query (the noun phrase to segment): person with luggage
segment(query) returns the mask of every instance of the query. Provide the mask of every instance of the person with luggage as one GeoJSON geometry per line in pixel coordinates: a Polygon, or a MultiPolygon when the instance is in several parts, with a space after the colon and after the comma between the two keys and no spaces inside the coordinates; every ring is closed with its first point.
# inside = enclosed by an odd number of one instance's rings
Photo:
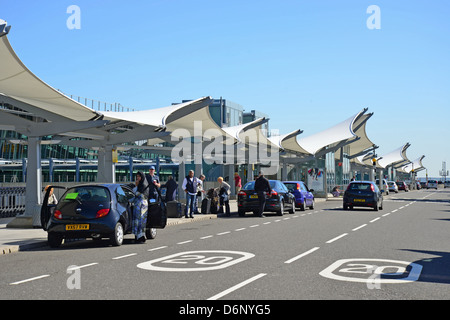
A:
{"type": "Polygon", "coordinates": [[[136,196],[133,200],[132,228],[132,232],[135,236],[136,243],[145,243],[146,240],[145,235],[145,229],[147,220],[148,208],[148,192],[149,186],[145,174],[139,171],[136,175],[135,182],[135,186],[133,190],[136,196]]]}
{"type": "Polygon", "coordinates": [[[229,200],[229,196],[231,192],[231,188],[229,184],[223,180],[223,177],[219,177],[217,180],[219,183],[219,201],[220,207],[218,213],[223,213],[223,207],[225,204],[225,216],[229,216],[231,215],[230,211],[229,200]]]}
{"type": "Polygon", "coordinates": [[[195,204],[195,214],[200,214],[199,209],[198,211],[199,204],[199,202],[201,207],[202,203],[202,202],[204,198],[205,191],[203,188],[203,181],[205,180],[205,176],[202,174],[201,174],[198,179],[197,182],[197,194],[195,204]]]}
{"type": "Polygon", "coordinates": [[[270,184],[267,178],[265,178],[262,172],[259,172],[259,175],[255,182],[255,184],[254,188],[258,195],[259,205],[259,217],[264,217],[263,213],[264,211],[266,200],[266,192],[271,192],[272,190],[270,186],[270,184]]]}
{"type": "Polygon", "coordinates": [[[185,218],[194,218],[193,215],[195,210],[196,204],[195,206],[196,199],[198,182],[198,178],[194,176],[194,171],[190,170],[188,175],[184,180],[182,185],[182,189],[185,191],[186,195],[186,199],[185,218]],[[190,215],[188,217],[188,211],[190,211],[190,215]]]}
{"type": "Polygon", "coordinates": [[[174,176],[170,175],[168,176],[168,180],[165,185],[162,186],[166,188],[166,193],[165,200],[166,204],[167,202],[176,200],[176,197],[178,185],[173,178],[173,177],[174,176]]]}

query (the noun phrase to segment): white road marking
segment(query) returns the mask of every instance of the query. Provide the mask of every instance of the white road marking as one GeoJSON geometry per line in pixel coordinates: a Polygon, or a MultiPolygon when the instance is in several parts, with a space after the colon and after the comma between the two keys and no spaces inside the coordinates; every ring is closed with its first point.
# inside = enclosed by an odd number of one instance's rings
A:
{"type": "Polygon", "coordinates": [[[166,246],[160,246],[162,247],[153,248],[146,251],[152,252],[150,251],[153,251],[160,250],[168,247],[166,246]]]}
{"type": "Polygon", "coordinates": [[[72,266],[72,267],[67,269],[67,271],[72,271],[87,267],[91,266],[98,265],[98,263],[89,263],[91,264],[87,264],[82,266],[72,266]]]}
{"type": "Polygon", "coordinates": [[[199,238],[203,240],[204,239],[212,238],[213,236],[214,235],[209,235],[207,236],[206,236],[199,238]]]}
{"type": "Polygon", "coordinates": [[[118,260],[120,259],[129,257],[137,255],[137,253],[133,253],[125,255],[112,258],[114,260],[118,260]]]}
{"type": "Polygon", "coordinates": [[[219,299],[224,296],[238,289],[243,287],[248,284],[261,278],[267,275],[264,272],[253,277],[234,286],[212,297],[206,300],[215,300],[219,299]]]}
{"type": "Polygon", "coordinates": [[[329,244],[342,238],[348,235],[348,233],[343,233],[345,234],[342,234],[326,242],[327,243],[329,244]]]}
{"type": "Polygon", "coordinates": [[[194,240],[188,240],[186,241],[185,241],[177,243],[179,245],[189,243],[193,241],[194,240]]]}
{"type": "Polygon", "coordinates": [[[380,219],[380,217],[378,217],[374,219],[370,221],[368,222],[371,223],[372,223],[380,219]]]}
{"type": "Polygon", "coordinates": [[[240,228],[238,229],[234,230],[236,231],[241,231],[247,229],[245,228],[240,228]]]}
{"type": "Polygon", "coordinates": [[[368,225],[366,224],[364,224],[360,226],[353,229],[352,230],[352,231],[356,231],[368,225]]]}
{"type": "Polygon", "coordinates": [[[310,250],[303,253],[284,262],[284,263],[289,264],[305,256],[314,252],[319,249],[320,249],[320,247],[316,247],[311,249],[310,250]]]}
{"type": "Polygon", "coordinates": [[[259,224],[255,224],[257,225],[252,225],[248,228],[254,228],[259,226],[259,224]]]}
{"type": "Polygon", "coordinates": [[[230,231],[225,231],[227,232],[222,232],[217,234],[218,236],[228,234],[232,232],[230,231]]]}
{"type": "Polygon", "coordinates": [[[21,284],[23,283],[32,281],[48,277],[51,275],[42,275],[40,276],[39,276],[23,280],[11,283],[9,284],[12,285],[16,285],[21,284]]]}
{"type": "Polygon", "coordinates": [[[387,213],[381,216],[385,217],[391,214],[390,212],[388,213],[387,213]]]}

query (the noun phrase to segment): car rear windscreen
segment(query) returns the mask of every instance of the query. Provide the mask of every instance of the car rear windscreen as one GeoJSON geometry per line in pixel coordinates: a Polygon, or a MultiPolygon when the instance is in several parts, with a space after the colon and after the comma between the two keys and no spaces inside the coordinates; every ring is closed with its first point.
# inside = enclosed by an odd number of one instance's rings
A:
{"type": "Polygon", "coordinates": [[[348,188],[348,190],[368,191],[371,191],[371,184],[369,183],[351,183],[348,188]]]}

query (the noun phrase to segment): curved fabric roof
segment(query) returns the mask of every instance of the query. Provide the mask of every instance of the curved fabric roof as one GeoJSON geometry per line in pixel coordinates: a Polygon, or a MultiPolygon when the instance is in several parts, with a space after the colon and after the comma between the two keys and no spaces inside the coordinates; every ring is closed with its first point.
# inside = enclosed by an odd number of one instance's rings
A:
{"type": "Polygon", "coordinates": [[[297,136],[302,133],[304,132],[300,129],[284,135],[270,137],[269,139],[273,144],[286,151],[304,155],[309,155],[309,152],[302,148],[299,144],[297,140],[297,136]]]}
{"type": "Polygon", "coordinates": [[[422,156],[413,161],[405,166],[402,167],[402,171],[409,173],[414,169],[415,172],[420,171],[425,169],[425,168],[422,163],[422,161],[425,157],[425,155],[422,155],[422,156]]]}
{"type": "Polygon", "coordinates": [[[220,127],[213,121],[207,108],[212,101],[212,97],[204,97],[199,99],[179,104],[175,104],[167,107],[129,112],[103,112],[104,119],[115,121],[127,121],[150,126],[155,128],[155,131],[160,130],[165,130],[172,131],[178,128],[183,128],[188,130],[193,136],[195,131],[195,121],[201,121],[202,125],[202,131],[209,129],[220,129],[220,127]]]}
{"type": "MultiPolygon", "coordinates": [[[[372,117],[373,113],[365,114],[366,108],[356,118],[353,124],[352,129],[353,131],[359,139],[357,139],[350,144],[350,151],[348,155],[351,159],[352,162],[358,163],[357,157],[367,154],[368,151],[378,147],[368,138],[366,131],[366,125],[368,120],[372,117]]],[[[340,158],[340,149],[338,149],[335,154],[336,158],[340,158]]]]}
{"type": "Polygon", "coordinates": [[[411,161],[406,157],[406,150],[410,147],[410,143],[406,143],[406,144],[399,148],[394,150],[391,152],[387,154],[382,156],[377,162],[381,168],[385,168],[390,165],[396,165],[394,166],[405,164],[411,161]]]}
{"type": "Polygon", "coordinates": [[[0,93],[20,101],[46,110],[72,120],[83,121],[91,120],[99,117],[98,113],[73,100],[45,83],[36,76],[23,64],[14,51],[11,46],[7,36],[0,37],[0,93]]]}
{"type": "Polygon", "coordinates": [[[305,138],[297,138],[297,141],[300,147],[308,153],[315,155],[324,148],[334,145],[340,142],[354,138],[358,138],[353,129],[354,124],[357,119],[366,109],[328,129],[307,137],[305,138]]]}

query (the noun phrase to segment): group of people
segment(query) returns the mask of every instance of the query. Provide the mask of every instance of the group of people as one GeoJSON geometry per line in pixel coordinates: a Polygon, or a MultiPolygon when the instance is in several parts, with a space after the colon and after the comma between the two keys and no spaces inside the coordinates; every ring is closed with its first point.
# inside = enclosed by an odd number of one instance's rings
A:
{"type": "MultiPolygon", "coordinates": [[[[160,191],[161,183],[159,178],[155,173],[155,166],[150,166],[148,175],[138,170],[135,179],[133,191],[136,195],[133,200],[133,210],[131,227],[137,243],[146,243],[145,230],[149,208],[153,204],[159,204],[162,200],[160,191]]],[[[193,214],[199,214],[197,198],[201,202],[204,198],[206,191],[203,186],[205,177],[202,173],[198,178],[194,176],[194,171],[190,170],[183,182],[182,189],[186,194],[186,207],[184,213],[185,218],[193,218],[193,214]]],[[[219,202],[219,209],[218,213],[223,213],[227,216],[231,215],[229,202],[231,191],[231,186],[221,176],[216,180],[219,184],[218,190],[219,202]]],[[[165,202],[176,200],[178,186],[172,176],[169,176],[167,183],[162,187],[166,187],[166,191],[165,202]]],[[[257,186],[261,186],[261,192],[266,191],[270,191],[270,186],[267,179],[260,175],[255,184],[255,191],[257,186]]],[[[241,179],[237,173],[235,173],[235,180],[236,194],[241,190],[241,179]]],[[[51,191],[48,199],[49,204],[57,204],[57,199],[51,191]]],[[[266,197],[258,197],[262,200],[266,197]]],[[[261,213],[264,207],[263,203],[261,213]]]]}

